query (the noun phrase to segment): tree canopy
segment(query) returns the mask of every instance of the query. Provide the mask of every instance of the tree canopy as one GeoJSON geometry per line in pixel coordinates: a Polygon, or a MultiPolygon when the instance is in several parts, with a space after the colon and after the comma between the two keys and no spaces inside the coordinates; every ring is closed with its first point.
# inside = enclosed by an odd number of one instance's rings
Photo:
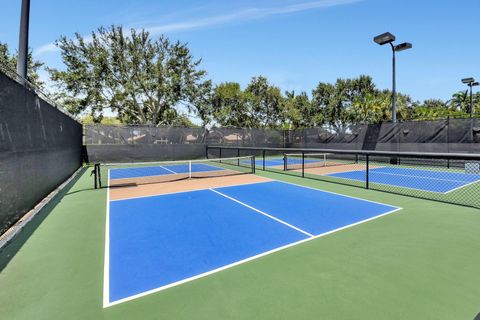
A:
{"type": "Polygon", "coordinates": [[[106,108],[116,112],[122,122],[134,124],[171,125],[186,112],[193,112],[203,117],[204,111],[200,109],[206,105],[205,95],[210,91],[211,83],[205,77],[207,72],[198,68],[202,60],[195,60],[185,43],[173,42],[163,36],[153,40],[146,30],[137,31],[131,28],[127,36],[122,27],[114,26],[107,28],[100,28],[91,34],[91,39],[86,39],[77,33],[74,39],[69,39],[63,36],[56,43],[60,50],[66,70],[49,69],[51,76],[59,91],[57,97],[73,115],[88,111],[96,122],[101,121],[106,108]]]}
{"type": "MultiPolygon", "coordinates": [[[[71,39],[62,36],[56,43],[60,49],[65,69],[48,69],[55,86],[55,98],[73,114],[82,116],[89,115],[88,122],[102,123],[103,115],[113,112],[120,123],[157,125],[193,125],[190,119],[195,117],[205,125],[294,129],[307,127],[328,126],[339,133],[343,133],[353,124],[376,123],[391,120],[392,91],[377,88],[372,78],[367,75],[346,79],[338,79],[333,83],[321,82],[310,92],[283,91],[263,76],[255,76],[243,87],[237,82],[225,82],[214,85],[207,77],[207,72],[200,67],[202,59],[195,59],[185,43],[170,41],[165,35],[153,39],[146,30],[130,30],[126,32],[118,25],[108,28],[100,28],[84,39],[79,33],[71,39]]],[[[427,119],[450,116],[467,117],[470,109],[469,92],[461,91],[453,94],[449,101],[432,99],[421,102],[415,101],[407,94],[397,93],[397,117],[400,121],[414,119],[427,119]]],[[[11,64],[15,64],[6,47],[0,46],[0,58],[11,64]]],[[[474,109],[480,112],[480,92],[474,95],[474,109]]],[[[42,64],[38,63],[32,68],[33,76],[42,64]]]]}
{"type": "MultiPolygon", "coordinates": [[[[27,80],[35,86],[40,89],[44,89],[44,82],[42,82],[38,73],[44,65],[44,63],[33,59],[31,50],[29,50],[27,58],[27,80]]],[[[7,44],[0,42],[0,69],[7,73],[11,73],[16,72],[17,58],[18,55],[10,52],[7,44]]]]}

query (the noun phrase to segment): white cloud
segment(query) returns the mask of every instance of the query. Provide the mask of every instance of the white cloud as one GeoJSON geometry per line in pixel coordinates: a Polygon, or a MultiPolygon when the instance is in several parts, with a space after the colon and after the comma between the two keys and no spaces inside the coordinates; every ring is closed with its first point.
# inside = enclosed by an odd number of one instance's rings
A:
{"type": "Polygon", "coordinates": [[[318,9],[326,8],[343,5],[352,4],[362,0],[322,0],[320,1],[306,2],[297,4],[278,7],[262,8],[249,8],[240,10],[236,12],[194,20],[156,26],[148,28],[147,29],[150,33],[155,34],[196,29],[223,24],[231,22],[242,21],[265,18],[270,16],[293,13],[318,9]]]}
{"type": "MultiPolygon", "coordinates": [[[[325,8],[356,3],[363,0],[319,0],[283,6],[264,8],[250,8],[242,9],[236,12],[193,20],[190,20],[144,28],[153,35],[171,32],[177,32],[198,29],[225,24],[227,23],[251,20],[264,18],[272,16],[300,12],[325,8]]],[[[48,43],[34,50],[34,55],[38,56],[46,53],[57,52],[60,50],[53,43],[48,43]]]]}
{"type": "Polygon", "coordinates": [[[49,43],[35,49],[32,53],[36,56],[42,55],[46,53],[57,52],[59,51],[59,48],[53,43],[49,43]]]}

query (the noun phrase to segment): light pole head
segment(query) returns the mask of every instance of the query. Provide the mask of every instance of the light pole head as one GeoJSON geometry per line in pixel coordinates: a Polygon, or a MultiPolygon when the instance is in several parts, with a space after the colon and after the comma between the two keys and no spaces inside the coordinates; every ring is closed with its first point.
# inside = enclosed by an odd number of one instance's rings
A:
{"type": "Polygon", "coordinates": [[[398,52],[410,49],[412,48],[412,44],[407,42],[406,42],[395,46],[394,49],[397,53],[398,52]]]}
{"type": "Polygon", "coordinates": [[[475,82],[475,79],[472,77],[468,77],[470,78],[465,78],[461,80],[462,82],[462,83],[470,85],[471,84],[475,82]]]}
{"type": "Polygon", "coordinates": [[[374,42],[380,45],[382,45],[393,42],[396,39],[394,35],[388,32],[387,32],[385,33],[384,33],[375,37],[374,38],[374,42]]]}
{"type": "Polygon", "coordinates": [[[480,84],[479,82],[475,82],[471,83],[472,88],[474,86],[479,86],[480,84]]]}

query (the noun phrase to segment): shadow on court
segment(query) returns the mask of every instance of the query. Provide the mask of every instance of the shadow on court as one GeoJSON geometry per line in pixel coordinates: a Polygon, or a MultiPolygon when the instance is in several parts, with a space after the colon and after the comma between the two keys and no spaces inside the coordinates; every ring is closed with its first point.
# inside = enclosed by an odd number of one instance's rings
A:
{"type": "Polygon", "coordinates": [[[12,259],[20,250],[33,233],[35,232],[38,227],[55,208],[61,201],[63,197],[76,193],[92,190],[94,188],[78,190],[70,192],[69,191],[82,176],[82,175],[91,168],[83,167],[78,173],[74,179],[69,183],[31,219],[13,239],[0,250],[0,273],[5,268],[12,259]]]}

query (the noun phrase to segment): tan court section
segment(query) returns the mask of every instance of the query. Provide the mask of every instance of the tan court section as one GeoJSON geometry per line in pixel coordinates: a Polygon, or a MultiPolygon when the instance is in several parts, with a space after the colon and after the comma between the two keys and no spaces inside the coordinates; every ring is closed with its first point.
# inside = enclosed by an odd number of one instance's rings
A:
{"type": "Polygon", "coordinates": [[[246,175],[229,176],[209,178],[192,179],[175,181],[136,185],[114,186],[110,187],[110,200],[118,200],[138,197],[158,195],[179,192],[190,191],[229,186],[254,183],[271,181],[272,180],[251,174],[244,174],[246,175]]]}

